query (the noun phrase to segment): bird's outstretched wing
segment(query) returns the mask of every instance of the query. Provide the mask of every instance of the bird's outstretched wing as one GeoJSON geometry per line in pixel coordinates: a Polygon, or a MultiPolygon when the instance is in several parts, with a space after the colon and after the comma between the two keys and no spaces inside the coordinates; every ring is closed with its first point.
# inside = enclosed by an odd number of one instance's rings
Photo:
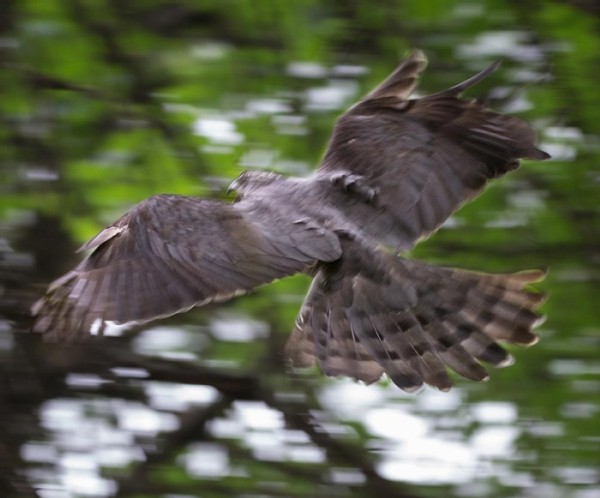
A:
{"type": "Polygon", "coordinates": [[[337,236],[305,220],[295,220],[276,215],[267,204],[240,202],[233,204],[173,195],[158,195],[145,200],[99,234],[81,249],[94,251],[73,270],[53,283],[46,294],[32,309],[36,319],[34,330],[55,339],[77,340],[87,336],[94,323],[144,321],[167,315],[216,300],[222,300],[283,276],[301,271],[317,260],[332,261],[340,257],[341,249],[337,236]]]}
{"type": "Polygon", "coordinates": [[[548,155],[534,146],[534,133],[530,126],[520,119],[495,112],[474,101],[460,98],[462,92],[486,77],[496,68],[495,64],[462,83],[439,93],[416,99],[408,99],[426,62],[424,55],[417,50],[404,60],[391,76],[339,119],[316,178],[325,177],[345,177],[344,187],[362,194],[350,197],[338,189],[332,189],[331,202],[378,240],[402,251],[410,249],[418,239],[426,236],[439,227],[452,213],[482,190],[489,179],[501,176],[519,166],[519,158],[546,159],[548,155]]]}

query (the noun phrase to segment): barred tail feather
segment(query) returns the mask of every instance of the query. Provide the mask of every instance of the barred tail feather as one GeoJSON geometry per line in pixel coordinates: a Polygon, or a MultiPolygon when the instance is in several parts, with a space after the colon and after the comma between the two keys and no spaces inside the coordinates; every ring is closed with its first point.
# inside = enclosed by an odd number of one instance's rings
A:
{"type": "Polygon", "coordinates": [[[367,275],[349,260],[323,266],[316,277],[298,318],[296,327],[286,347],[286,352],[295,366],[309,366],[316,360],[327,375],[346,375],[368,383],[375,382],[384,371],[402,390],[415,391],[425,383],[446,391],[452,386],[448,368],[469,379],[477,381],[487,380],[488,374],[482,363],[500,367],[509,365],[514,360],[498,342],[531,345],[538,341],[532,330],[543,321],[537,310],[546,296],[530,288],[531,284],[544,278],[544,272],[536,270],[509,274],[487,274],[439,267],[384,254],[385,272],[367,275]]]}

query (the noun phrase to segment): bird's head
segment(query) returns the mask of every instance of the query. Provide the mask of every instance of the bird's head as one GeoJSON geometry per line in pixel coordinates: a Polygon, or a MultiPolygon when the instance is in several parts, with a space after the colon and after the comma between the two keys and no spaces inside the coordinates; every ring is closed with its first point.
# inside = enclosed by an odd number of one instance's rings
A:
{"type": "Polygon", "coordinates": [[[239,199],[261,188],[271,184],[276,180],[284,178],[283,176],[272,172],[249,170],[241,173],[236,180],[231,183],[228,189],[228,193],[235,190],[239,195],[239,199]]]}

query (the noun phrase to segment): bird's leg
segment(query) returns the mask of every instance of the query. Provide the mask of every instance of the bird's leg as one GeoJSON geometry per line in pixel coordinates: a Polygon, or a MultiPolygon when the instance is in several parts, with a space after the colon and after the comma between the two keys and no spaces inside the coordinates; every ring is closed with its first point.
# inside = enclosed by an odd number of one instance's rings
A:
{"type": "Polygon", "coordinates": [[[358,195],[360,198],[368,203],[374,203],[377,195],[377,190],[366,183],[365,178],[361,175],[352,174],[346,171],[339,171],[341,172],[336,172],[329,178],[334,186],[343,188],[346,191],[358,195]]]}

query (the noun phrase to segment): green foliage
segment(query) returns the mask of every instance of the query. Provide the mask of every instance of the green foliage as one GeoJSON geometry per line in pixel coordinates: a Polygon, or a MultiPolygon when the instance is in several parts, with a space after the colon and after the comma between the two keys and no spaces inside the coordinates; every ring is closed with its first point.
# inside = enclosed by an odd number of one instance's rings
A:
{"type": "MultiPolygon", "coordinates": [[[[526,469],[534,484],[555,485],[556,496],[584,496],[586,487],[558,480],[554,474],[564,467],[597,468],[598,384],[599,285],[598,244],[600,237],[598,123],[600,67],[598,17],[584,13],[569,2],[441,1],[273,1],[218,0],[169,2],[159,1],[24,0],[16,2],[12,48],[4,50],[8,62],[0,75],[3,108],[0,118],[0,216],[8,225],[18,211],[52,217],[80,244],[145,197],[164,192],[225,198],[224,188],[256,153],[260,167],[305,174],[317,165],[337,115],[358,96],[384,77],[405,50],[418,45],[426,50],[431,62],[421,88],[435,92],[504,56],[505,64],[481,89],[504,85],[521,91],[527,104],[521,115],[536,124],[543,145],[558,153],[556,159],[542,164],[525,162],[520,170],[497,184],[453,218],[454,223],[414,250],[413,255],[440,264],[492,271],[509,271],[549,265],[549,278],[539,286],[551,293],[541,343],[529,350],[514,349],[518,362],[510,368],[492,373],[492,382],[483,387],[460,384],[464,404],[446,415],[465,431],[452,436],[467,439],[476,428],[474,423],[458,424],[471,403],[494,400],[509,403],[517,409],[520,434],[514,461],[493,462],[517,472],[526,469]],[[309,107],[308,93],[337,83],[331,69],[344,63],[368,69],[368,74],[343,77],[357,89],[337,106],[309,107]],[[317,63],[317,74],[298,76],[288,70],[292,62],[317,63]],[[560,433],[547,437],[535,433],[535,425],[556,424],[560,433]],[[281,107],[256,111],[256,103],[270,100],[281,107]],[[294,125],[282,133],[281,117],[294,125]],[[209,128],[195,133],[203,119],[209,128]],[[589,415],[576,409],[591,404],[589,415]],[[565,365],[579,367],[565,375],[565,365]],[[521,80],[524,71],[535,76],[521,80]]],[[[277,348],[284,343],[310,280],[297,275],[227,305],[226,310],[269,323],[277,348]]],[[[226,488],[208,486],[206,496],[223,496],[232,491],[266,492],[256,482],[282,482],[291,475],[231,445],[229,449],[248,475],[232,477],[226,488]]],[[[240,364],[242,369],[261,369],[268,345],[267,339],[245,344],[213,341],[208,349],[212,358],[240,364]]],[[[162,485],[192,489],[194,483],[175,458],[152,477],[162,485]]],[[[482,477],[490,496],[535,496],[482,477]]],[[[291,496],[311,496],[311,482],[301,474],[287,484],[291,496]]],[[[359,417],[347,423],[363,442],[373,442],[359,417]]],[[[190,313],[190,321],[204,324],[213,310],[190,313]]],[[[447,497],[445,487],[426,491],[447,497]]]]}

